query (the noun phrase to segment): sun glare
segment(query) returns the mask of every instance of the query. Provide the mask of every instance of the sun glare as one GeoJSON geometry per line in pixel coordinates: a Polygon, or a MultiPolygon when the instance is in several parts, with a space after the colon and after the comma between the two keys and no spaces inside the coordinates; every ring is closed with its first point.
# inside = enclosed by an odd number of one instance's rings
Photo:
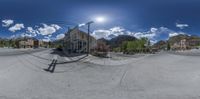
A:
{"type": "Polygon", "coordinates": [[[98,22],[102,23],[106,21],[105,17],[99,16],[100,17],[96,17],[96,22],[98,22]]]}

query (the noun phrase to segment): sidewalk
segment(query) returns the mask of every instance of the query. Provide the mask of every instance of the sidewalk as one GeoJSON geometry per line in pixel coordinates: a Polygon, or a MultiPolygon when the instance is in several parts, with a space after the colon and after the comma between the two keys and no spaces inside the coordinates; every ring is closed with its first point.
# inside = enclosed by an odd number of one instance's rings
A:
{"type": "Polygon", "coordinates": [[[61,51],[57,51],[56,49],[53,49],[53,52],[49,53],[52,55],[56,55],[57,57],[57,61],[58,59],[57,64],[62,64],[76,62],[80,60],[85,58],[86,57],[88,56],[85,54],[65,54],[65,53],[61,51]]]}
{"type": "Polygon", "coordinates": [[[96,64],[101,65],[114,66],[118,66],[127,64],[137,62],[137,61],[142,59],[148,56],[149,55],[142,55],[140,56],[136,55],[132,55],[132,57],[124,58],[121,56],[122,57],[118,56],[114,56],[114,55],[110,58],[101,58],[90,55],[89,56],[81,60],[82,62],[96,64]]]}

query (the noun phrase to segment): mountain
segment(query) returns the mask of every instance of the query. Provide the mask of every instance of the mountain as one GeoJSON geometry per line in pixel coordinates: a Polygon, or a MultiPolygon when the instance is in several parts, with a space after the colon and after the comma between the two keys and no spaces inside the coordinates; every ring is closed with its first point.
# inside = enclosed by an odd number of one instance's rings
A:
{"type": "Polygon", "coordinates": [[[195,35],[191,35],[191,36],[184,34],[179,34],[181,35],[174,36],[169,38],[168,41],[170,44],[175,44],[173,43],[179,42],[184,39],[185,39],[189,42],[193,41],[197,41],[198,42],[199,41],[200,43],[200,37],[195,35]]]}
{"type": "Polygon", "coordinates": [[[97,41],[101,42],[105,42],[106,45],[109,45],[109,40],[108,40],[104,38],[101,38],[96,41],[99,42],[97,41]]]}
{"type": "Polygon", "coordinates": [[[159,41],[153,45],[153,48],[161,49],[165,49],[167,46],[167,42],[163,40],[161,40],[159,41]]]}
{"type": "Polygon", "coordinates": [[[110,41],[109,39],[109,43],[107,44],[109,44],[111,48],[115,48],[120,46],[124,41],[130,41],[137,40],[137,38],[129,35],[120,35],[116,37],[111,39],[110,41]]]}
{"type": "Polygon", "coordinates": [[[175,44],[173,43],[179,42],[183,39],[189,40],[190,38],[190,36],[185,34],[180,34],[176,36],[174,36],[169,38],[168,41],[170,44],[175,44]]]}

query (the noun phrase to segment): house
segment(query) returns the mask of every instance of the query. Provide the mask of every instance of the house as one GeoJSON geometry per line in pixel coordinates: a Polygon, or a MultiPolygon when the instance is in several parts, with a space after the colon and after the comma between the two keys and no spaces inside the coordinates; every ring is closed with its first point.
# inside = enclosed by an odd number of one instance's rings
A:
{"type": "Polygon", "coordinates": [[[185,50],[189,49],[198,48],[196,47],[200,45],[200,40],[198,39],[183,39],[178,42],[176,42],[172,45],[172,49],[175,50],[185,50]]]}
{"type": "Polygon", "coordinates": [[[19,48],[38,48],[39,46],[39,41],[36,39],[30,38],[29,38],[19,41],[19,48]]]}
{"type": "Polygon", "coordinates": [[[107,45],[107,43],[105,39],[98,39],[97,42],[96,47],[95,45],[94,50],[93,48],[91,52],[93,52],[91,54],[95,56],[104,57],[108,57],[108,53],[110,50],[109,45],[107,45]]]}
{"type": "Polygon", "coordinates": [[[49,48],[50,46],[50,42],[42,41],[44,40],[39,40],[39,47],[45,48],[49,48]]]}
{"type": "Polygon", "coordinates": [[[182,39],[180,42],[180,48],[185,50],[186,49],[190,48],[189,47],[189,43],[186,39],[182,39]]]}
{"type": "Polygon", "coordinates": [[[172,50],[184,50],[189,49],[189,43],[187,39],[183,39],[178,42],[175,42],[171,47],[172,50]]]}
{"type": "Polygon", "coordinates": [[[189,44],[191,47],[192,48],[196,48],[194,47],[200,46],[200,39],[191,39],[190,41],[189,39],[189,44]]]}
{"type": "MultiPolygon", "coordinates": [[[[78,27],[74,27],[76,28],[70,29],[69,30],[65,35],[64,39],[62,40],[64,40],[63,49],[65,53],[84,53],[88,52],[88,33],[85,32],[80,30],[78,27]]],[[[95,38],[94,37],[90,35],[89,38],[89,51],[95,47],[97,42],[95,38]]]]}
{"type": "Polygon", "coordinates": [[[108,52],[110,50],[109,46],[104,38],[100,39],[98,39],[97,42],[96,46],[94,50],[100,52],[108,52]]]}

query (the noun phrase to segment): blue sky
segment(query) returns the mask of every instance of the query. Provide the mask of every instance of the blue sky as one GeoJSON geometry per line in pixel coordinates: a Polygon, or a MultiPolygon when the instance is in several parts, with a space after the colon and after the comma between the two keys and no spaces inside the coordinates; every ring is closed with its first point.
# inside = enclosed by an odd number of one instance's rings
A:
{"type": "MultiPolygon", "coordinates": [[[[105,18],[107,20],[103,23],[99,23],[95,22],[91,27],[92,35],[98,38],[103,37],[109,39],[118,35],[124,34],[139,37],[148,37],[153,42],[163,39],[169,38],[169,36],[173,36],[179,34],[199,35],[200,27],[200,0],[114,0],[62,0],[0,0],[0,18],[1,22],[0,31],[0,37],[7,37],[7,38],[20,36],[24,35],[46,40],[53,40],[57,39],[62,38],[68,27],[72,27],[76,25],[90,21],[100,16],[105,18]]],[[[82,27],[81,29],[85,30],[87,27],[82,27]]]]}

